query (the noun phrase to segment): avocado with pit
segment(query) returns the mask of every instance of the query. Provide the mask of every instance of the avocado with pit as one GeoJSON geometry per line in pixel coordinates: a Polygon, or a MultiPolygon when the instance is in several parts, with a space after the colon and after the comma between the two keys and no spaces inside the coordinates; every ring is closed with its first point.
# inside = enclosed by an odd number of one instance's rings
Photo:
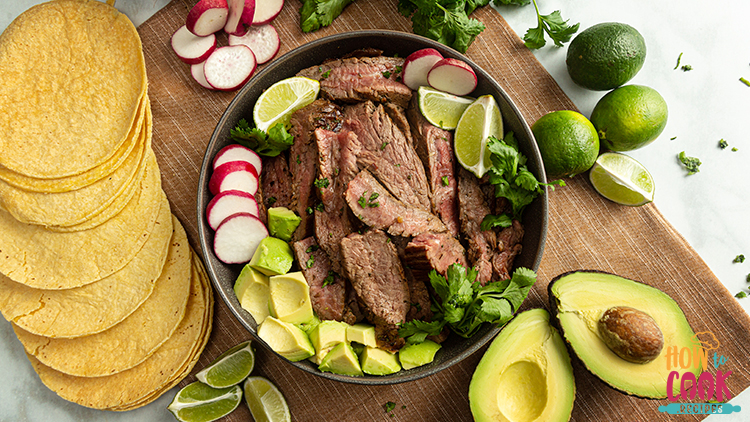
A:
{"type": "Polygon", "coordinates": [[[265,237],[260,243],[253,255],[249,265],[266,276],[280,275],[285,274],[291,269],[294,261],[293,253],[288,243],[280,239],[273,237],[265,237]]]}
{"type": "Polygon", "coordinates": [[[401,366],[396,355],[387,351],[377,348],[365,346],[360,356],[361,367],[363,372],[370,375],[388,375],[401,371],[401,366]]]}
{"type": "MultiPolygon", "coordinates": [[[[667,366],[667,353],[670,349],[678,352],[684,348],[695,349],[694,333],[679,305],[664,292],[648,285],[613,274],[596,271],[581,270],[562,274],[554,279],[548,286],[551,306],[564,338],[588,370],[612,387],[631,395],[650,398],[667,398],[667,386],[671,371],[678,371],[680,381],[686,372],[691,372],[697,380],[702,368],[700,364],[683,369],[679,364],[667,366]]],[[[673,382],[673,394],[677,396],[680,392],[680,382],[673,382]]]]}
{"type": "Polygon", "coordinates": [[[551,325],[548,312],[543,309],[533,309],[521,313],[508,323],[493,341],[476,367],[469,386],[470,409],[476,422],[545,421],[569,421],[572,412],[575,395],[575,383],[572,366],[565,344],[557,330],[551,325]]]}
{"type": "Polygon", "coordinates": [[[340,343],[346,342],[346,334],[348,326],[346,323],[332,320],[325,320],[316,325],[308,334],[316,352],[310,359],[313,363],[320,364],[327,353],[340,343]]]}
{"type": "Polygon", "coordinates": [[[301,218],[297,214],[285,207],[273,207],[268,209],[268,227],[270,235],[288,242],[291,240],[293,234],[301,222],[301,218]]]}
{"type": "Polygon", "coordinates": [[[431,363],[434,359],[436,353],[441,347],[441,345],[431,340],[425,340],[424,342],[416,344],[408,344],[400,349],[398,353],[399,360],[404,370],[405,369],[410,369],[431,363]]]}
{"type": "Polygon", "coordinates": [[[337,345],[326,354],[318,368],[324,372],[329,372],[342,375],[357,376],[363,376],[364,374],[361,368],[358,357],[349,343],[344,342],[337,345]]]}

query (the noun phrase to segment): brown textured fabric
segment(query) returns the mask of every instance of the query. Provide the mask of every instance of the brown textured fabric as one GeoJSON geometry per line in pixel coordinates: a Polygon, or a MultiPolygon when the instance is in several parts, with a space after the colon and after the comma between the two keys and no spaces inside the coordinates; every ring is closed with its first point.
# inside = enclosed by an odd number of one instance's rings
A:
{"type": "MultiPolygon", "coordinates": [[[[579,176],[550,194],[549,232],[538,281],[524,307],[549,307],[546,288],[549,281],[560,273],[577,269],[594,269],[612,272],[651,284],[672,296],[682,307],[695,332],[711,330],[722,344],[717,352],[729,359],[723,368],[734,371],[727,382],[733,397],[750,384],[750,319],[697,254],[652,205],[636,208],[620,207],[599,197],[584,178],[579,176]]],[[[196,0],[175,0],[139,28],[144,47],[154,119],[153,144],[162,171],[163,183],[175,214],[183,221],[192,245],[197,248],[196,196],[200,165],[211,133],[234,94],[208,91],[193,83],[188,66],[178,60],[170,48],[169,37],[184,23],[188,10],[196,0]]],[[[317,377],[296,369],[258,347],[255,373],[270,378],[286,396],[294,421],[472,421],[467,394],[470,379],[484,349],[451,368],[433,376],[410,383],[378,387],[343,384],[317,377]],[[396,403],[393,417],[388,417],[383,406],[388,401],[396,403]]],[[[488,27],[468,50],[468,56],[498,80],[531,124],[548,111],[576,108],[500,15],[488,6],[473,14],[488,27]]],[[[411,22],[398,14],[396,0],[360,0],[349,6],[331,26],[307,35],[299,31],[299,0],[289,0],[274,24],[280,35],[282,54],[303,43],[338,32],[375,28],[411,31],[411,22]]],[[[657,407],[668,402],[633,398],[609,388],[574,359],[577,393],[572,420],[581,421],[630,420],[636,421],[693,420],[700,417],[664,415],[657,407]]],[[[216,303],[213,335],[195,370],[200,369],[225,350],[250,336],[220,300],[216,303]]],[[[246,406],[242,405],[224,420],[230,421],[251,420],[246,406]]],[[[193,380],[192,376],[183,381],[183,385],[193,380]]]]}

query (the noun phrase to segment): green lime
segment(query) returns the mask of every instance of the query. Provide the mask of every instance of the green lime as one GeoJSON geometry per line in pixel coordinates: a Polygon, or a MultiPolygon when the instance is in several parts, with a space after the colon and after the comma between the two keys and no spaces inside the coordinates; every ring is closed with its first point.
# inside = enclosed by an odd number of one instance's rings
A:
{"type": "Polygon", "coordinates": [[[595,25],[579,33],[569,44],[566,61],[568,71],[573,81],[586,88],[593,90],[607,90],[615,88],[624,84],[633,78],[643,66],[646,55],[646,46],[644,38],[636,29],[626,24],[610,22],[595,25]]]}
{"type": "Polygon", "coordinates": [[[423,116],[433,125],[446,130],[451,130],[455,129],[459,119],[465,110],[475,99],[468,97],[461,97],[446,93],[427,86],[420,86],[417,93],[419,109],[423,116]]]}
{"type": "Polygon", "coordinates": [[[195,382],[186,386],[178,392],[168,408],[178,421],[185,422],[207,422],[214,421],[230,413],[236,409],[241,401],[242,397],[242,389],[237,385],[228,388],[216,389],[200,382],[195,382]]]}
{"type": "Polygon", "coordinates": [[[288,406],[284,397],[275,385],[265,378],[257,376],[247,378],[243,385],[245,394],[245,399],[255,422],[288,422],[292,420],[288,406]]]}
{"type": "Polygon", "coordinates": [[[567,177],[572,177],[586,171],[594,164],[599,152],[599,140],[595,128],[588,119],[578,112],[567,110],[561,110],[548,113],[536,121],[531,128],[539,148],[543,161],[547,177],[551,180],[567,177]]]}
{"type": "Polygon", "coordinates": [[[304,77],[292,77],[277,82],[266,89],[259,97],[254,106],[253,113],[253,118],[257,128],[266,132],[278,123],[288,124],[293,112],[311,103],[317,98],[320,88],[320,83],[316,80],[304,77]]]}
{"type": "Polygon", "coordinates": [[[488,136],[493,136],[499,139],[503,138],[503,124],[500,110],[493,96],[484,94],[468,106],[457,123],[454,135],[454,149],[458,162],[465,168],[481,178],[491,166],[490,153],[487,149],[488,136]]]}
{"type": "Polygon", "coordinates": [[[663,97],[655,90],[647,86],[635,85],[628,85],[616,89],[603,96],[595,106],[592,112],[591,121],[596,129],[602,145],[607,148],[614,151],[630,151],[644,146],[652,142],[661,134],[667,123],[668,113],[667,105],[663,97]]]}
{"type": "Polygon", "coordinates": [[[636,160],[626,155],[612,152],[606,152],[599,157],[589,173],[589,178],[593,186],[602,196],[619,204],[631,206],[639,206],[653,201],[655,188],[654,180],[646,168],[636,160]]]}
{"type": "Polygon", "coordinates": [[[239,384],[252,372],[254,365],[254,353],[250,341],[246,341],[237,345],[225,352],[212,363],[208,366],[197,373],[196,378],[200,381],[214,388],[223,388],[239,384]]]}

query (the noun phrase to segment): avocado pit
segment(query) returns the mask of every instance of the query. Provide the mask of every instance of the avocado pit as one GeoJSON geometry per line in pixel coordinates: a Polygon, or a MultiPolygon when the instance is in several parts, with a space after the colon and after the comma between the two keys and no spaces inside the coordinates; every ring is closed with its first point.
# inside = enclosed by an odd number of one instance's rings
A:
{"type": "Polygon", "coordinates": [[[616,354],[623,359],[635,363],[648,363],[658,357],[663,347],[664,341],[662,332],[654,319],[646,313],[634,308],[623,306],[615,306],[606,310],[598,322],[598,330],[604,343],[616,354]]]}

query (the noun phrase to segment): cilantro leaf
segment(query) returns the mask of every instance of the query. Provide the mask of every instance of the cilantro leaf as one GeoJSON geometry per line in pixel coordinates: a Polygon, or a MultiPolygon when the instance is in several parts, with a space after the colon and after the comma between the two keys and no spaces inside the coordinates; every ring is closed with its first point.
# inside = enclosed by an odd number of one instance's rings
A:
{"type": "Polygon", "coordinates": [[[465,53],[469,46],[485,27],[481,22],[468,16],[475,8],[488,4],[488,0],[399,0],[398,9],[401,14],[407,17],[411,17],[412,23],[412,29],[414,33],[438,41],[459,51],[465,53]]]}
{"type": "Polygon", "coordinates": [[[230,130],[230,139],[244,146],[253,150],[260,155],[273,157],[278,155],[290,147],[294,141],[294,137],[288,133],[284,124],[278,124],[270,128],[268,134],[257,128],[251,128],[248,122],[243,118],[238,123],[236,127],[230,130]]]}
{"type": "Polygon", "coordinates": [[[311,32],[331,24],[335,18],[341,14],[346,6],[353,2],[353,0],[303,0],[302,5],[299,11],[300,15],[300,26],[303,32],[311,32]]]}
{"type": "Polygon", "coordinates": [[[487,147],[491,154],[492,166],[489,170],[489,183],[495,186],[495,196],[507,198],[512,206],[512,217],[518,219],[522,215],[523,211],[537,196],[543,192],[541,185],[536,178],[525,166],[527,159],[524,155],[520,153],[513,132],[508,132],[502,140],[493,137],[489,138],[487,147]]]}
{"type": "Polygon", "coordinates": [[[500,228],[510,227],[512,224],[512,219],[509,215],[505,214],[497,215],[488,214],[484,218],[480,225],[480,230],[485,231],[490,230],[496,227],[502,227],[500,228]]]}
{"type": "Polygon", "coordinates": [[[700,171],[699,168],[702,163],[698,158],[694,157],[687,156],[684,150],[678,154],[678,158],[688,172],[688,175],[692,175],[697,173],[700,171]]]}
{"type": "Polygon", "coordinates": [[[568,20],[564,20],[559,10],[555,11],[548,15],[542,15],[539,10],[536,0],[492,0],[496,6],[508,5],[523,6],[533,2],[537,16],[537,26],[533,28],[528,29],[523,38],[526,46],[530,49],[538,49],[546,45],[545,32],[557,47],[562,47],[564,43],[569,41],[572,36],[578,31],[580,24],[569,25],[568,20]]]}

